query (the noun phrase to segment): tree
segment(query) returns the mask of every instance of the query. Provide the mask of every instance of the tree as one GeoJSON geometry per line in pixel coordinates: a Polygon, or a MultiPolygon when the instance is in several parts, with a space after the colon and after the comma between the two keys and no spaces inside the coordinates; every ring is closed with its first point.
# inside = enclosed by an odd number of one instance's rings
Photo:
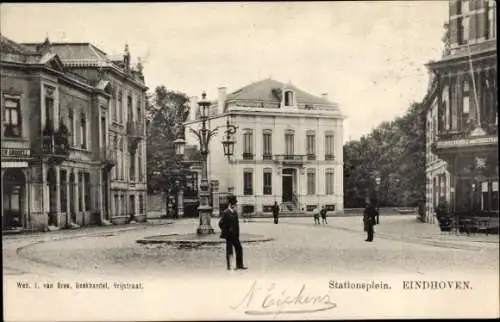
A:
{"type": "Polygon", "coordinates": [[[189,114],[189,99],[186,94],[166,89],[165,86],[157,86],[153,94],[148,94],[147,113],[148,120],[147,139],[147,166],[148,192],[162,191],[167,192],[169,187],[175,187],[176,180],[182,180],[184,171],[175,152],[175,148],[173,143],[176,138],[176,131],[183,131],[183,128],[178,128],[186,121],[189,114]]]}
{"type": "Polygon", "coordinates": [[[383,122],[369,134],[361,137],[359,141],[350,141],[344,147],[344,203],[346,208],[363,206],[365,196],[373,196],[376,190],[375,183],[375,171],[381,179],[377,197],[379,206],[416,206],[425,200],[425,111],[423,105],[418,103],[413,103],[403,117],[399,117],[390,122],[383,122]]]}

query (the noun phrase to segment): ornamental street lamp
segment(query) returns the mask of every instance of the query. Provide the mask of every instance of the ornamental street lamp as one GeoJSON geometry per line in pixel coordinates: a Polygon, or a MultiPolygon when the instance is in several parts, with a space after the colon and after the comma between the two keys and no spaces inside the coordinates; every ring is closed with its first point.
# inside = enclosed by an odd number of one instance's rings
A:
{"type": "MultiPolygon", "coordinates": [[[[211,225],[211,218],[212,208],[209,204],[209,196],[210,196],[208,179],[207,160],[209,152],[209,145],[211,138],[217,134],[218,126],[214,129],[208,128],[207,123],[210,104],[210,101],[206,100],[206,94],[204,91],[201,98],[203,99],[198,102],[201,121],[201,128],[197,130],[190,128],[188,129],[197,137],[200,148],[200,153],[202,157],[202,170],[199,197],[200,201],[198,209],[200,218],[199,225],[197,229],[197,235],[203,235],[212,234],[215,232],[211,225]]],[[[233,154],[235,141],[233,137],[237,128],[229,123],[227,119],[226,126],[226,136],[222,142],[225,156],[229,159],[233,154]]],[[[177,155],[183,155],[184,153],[185,141],[183,137],[184,133],[178,133],[178,137],[174,142],[177,155]]]]}

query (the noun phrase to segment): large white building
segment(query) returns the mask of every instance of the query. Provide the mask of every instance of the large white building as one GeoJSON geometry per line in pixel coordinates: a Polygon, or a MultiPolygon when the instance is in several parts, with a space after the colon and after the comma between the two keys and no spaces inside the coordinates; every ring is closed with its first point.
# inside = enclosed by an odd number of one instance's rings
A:
{"type": "MultiPolygon", "coordinates": [[[[211,140],[208,158],[208,169],[209,179],[218,181],[220,193],[231,193],[237,196],[239,211],[245,213],[257,213],[270,212],[275,201],[281,205],[283,211],[309,211],[320,205],[326,205],[330,211],[343,212],[343,123],[344,117],[336,104],[327,100],[326,94],[316,97],[301,90],[290,84],[286,84],[270,79],[265,79],[228,94],[225,88],[219,88],[217,101],[212,105],[212,112],[208,122],[211,129],[220,127],[216,136],[211,140]],[[230,160],[225,158],[221,142],[223,138],[227,119],[238,128],[235,139],[234,154],[230,160]]],[[[197,98],[191,98],[192,107],[189,120],[186,125],[195,129],[199,128],[197,98]]],[[[198,144],[196,136],[187,129],[186,134],[187,144],[198,144]]],[[[217,208],[216,201],[213,208],[217,208]]]]}

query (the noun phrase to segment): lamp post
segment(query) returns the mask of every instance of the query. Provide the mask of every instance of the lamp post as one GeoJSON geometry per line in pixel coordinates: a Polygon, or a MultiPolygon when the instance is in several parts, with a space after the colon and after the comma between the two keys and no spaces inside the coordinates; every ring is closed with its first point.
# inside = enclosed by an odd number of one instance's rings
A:
{"type": "MultiPolygon", "coordinates": [[[[209,146],[211,138],[217,134],[218,127],[211,129],[207,126],[209,108],[211,104],[206,98],[206,93],[203,91],[202,98],[198,103],[200,112],[201,128],[197,130],[190,128],[189,130],[197,137],[200,148],[200,153],[202,157],[202,170],[199,197],[200,201],[198,209],[200,218],[199,225],[197,232],[198,235],[206,235],[215,233],[214,229],[211,226],[211,218],[212,208],[209,204],[209,196],[208,167],[207,162],[209,151],[209,146]]],[[[226,121],[226,136],[222,142],[225,155],[229,160],[234,151],[234,141],[233,136],[236,132],[236,126],[229,124],[229,120],[226,121]]],[[[174,142],[177,155],[184,155],[184,151],[185,141],[183,137],[184,133],[179,130],[178,137],[174,142]]]]}
{"type": "Polygon", "coordinates": [[[377,212],[377,216],[376,221],[378,225],[379,223],[379,189],[381,181],[381,179],[378,173],[375,179],[376,185],[376,194],[377,206],[376,204],[377,212]]]}

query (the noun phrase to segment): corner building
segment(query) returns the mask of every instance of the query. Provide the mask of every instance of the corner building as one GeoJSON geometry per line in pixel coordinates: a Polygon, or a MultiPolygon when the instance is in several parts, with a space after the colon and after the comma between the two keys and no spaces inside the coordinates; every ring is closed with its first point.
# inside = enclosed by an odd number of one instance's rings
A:
{"type": "Polygon", "coordinates": [[[441,199],[447,200],[455,214],[470,214],[475,215],[483,213],[498,217],[498,132],[497,73],[497,39],[496,0],[450,0],[449,5],[449,18],[445,50],[441,59],[428,64],[429,71],[433,74],[430,89],[424,102],[427,106],[427,195],[426,214],[429,222],[433,222],[436,207],[441,199]]]}
{"type": "Polygon", "coordinates": [[[144,107],[146,87],[140,64],[135,68],[130,68],[130,54],[127,47],[121,60],[113,61],[101,50],[89,43],[52,43],[47,39],[41,44],[20,44],[1,36],[1,66],[2,150],[2,217],[4,229],[18,228],[32,230],[44,230],[101,224],[122,223],[133,217],[139,221],[145,219],[146,187],[145,174],[144,107]]]}
{"type": "MultiPolygon", "coordinates": [[[[208,121],[210,128],[220,127],[216,137],[212,138],[208,160],[208,172],[212,185],[223,195],[230,193],[237,196],[239,211],[243,213],[269,213],[275,201],[280,204],[282,210],[290,213],[309,211],[320,205],[326,205],[330,211],[343,212],[343,206],[343,116],[336,103],[328,101],[325,93],[321,98],[309,94],[290,84],[285,84],[272,79],[265,79],[242,88],[230,94],[226,94],[226,88],[219,88],[217,100],[212,103],[211,116],[208,121]],[[238,128],[235,139],[234,155],[229,161],[225,158],[221,142],[223,138],[227,119],[238,128]]],[[[186,125],[195,128],[199,128],[197,98],[192,98],[190,121],[186,125]]],[[[196,137],[186,130],[186,144],[198,145],[196,137]]],[[[218,212],[218,202],[213,197],[214,213],[218,212]]]]}

